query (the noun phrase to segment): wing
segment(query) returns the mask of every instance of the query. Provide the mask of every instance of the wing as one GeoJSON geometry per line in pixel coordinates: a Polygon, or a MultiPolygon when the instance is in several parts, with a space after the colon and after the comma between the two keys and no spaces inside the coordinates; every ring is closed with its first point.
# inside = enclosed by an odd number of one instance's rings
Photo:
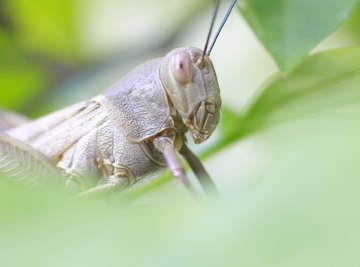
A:
{"type": "Polygon", "coordinates": [[[10,137],[4,134],[0,134],[0,173],[5,174],[5,176],[19,182],[21,182],[27,185],[36,186],[42,186],[59,184],[64,184],[65,179],[61,175],[57,168],[42,154],[26,144],[20,141],[10,137]]]}
{"type": "Polygon", "coordinates": [[[0,110],[0,132],[6,130],[10,128],[16,127],[29,121],[27,118],[19,114],[13,112],[2,110],[0,110]]]}
{"type": "Polygon", "coordinates": [[[47,157],[54,162],[57,162],[65,152],[81,138],[108,120],[108,118],[106,110],[100,106],[100,104],[94,101],[85,101],[74,105],[55,112],[5,132],[10,136],[26,143],[47,157]]]}
{"type": "Polygon", "coordinates": [[[40,118],[21,125],[17,127],[11,129],[6,132],[13,137],[29,144],[30,143],[58,125],[62,124],[65,121],[79,113],[87,107],[87,102],[82,102],[71,106],[54,112],[40,118]]]}

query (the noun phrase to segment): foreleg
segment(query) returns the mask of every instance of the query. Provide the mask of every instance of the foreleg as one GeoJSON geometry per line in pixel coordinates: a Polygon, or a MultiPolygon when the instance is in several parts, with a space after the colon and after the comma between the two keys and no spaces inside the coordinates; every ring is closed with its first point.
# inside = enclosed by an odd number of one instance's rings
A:
{"type": "Polygon", "coordinates": [[[180,159],[176,151],[174,137],[173,139],[171,135],[169,136],[159,136],[155,138],[154,137],[153,143],[155,147],[163,153],[168,166],[170,169],[174,177],[178,178],[190,192],[194,195],[196,195],[196,193],[189,180],[187,176],[186,175],[184,168],[180,159]]]}

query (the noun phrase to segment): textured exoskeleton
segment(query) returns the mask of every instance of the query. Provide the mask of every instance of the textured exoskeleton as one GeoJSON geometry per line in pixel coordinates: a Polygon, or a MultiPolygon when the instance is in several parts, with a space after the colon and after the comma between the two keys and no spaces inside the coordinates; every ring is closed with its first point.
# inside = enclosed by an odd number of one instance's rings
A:
{"type": "Polygon", "coordinates": [[[121,80],[93,99],[76,104],[35,120],[7,130],[5,134],[12,138],[25,143],[51,160],[66,176],[66,187],[79,188],[86,193],[102,192],[125,187],[147,176],[168,165],[175,176],[185,180],[185,173],[175,151],[180,151],[190,162],[191,167],[200,173],[204,171],[198,160],[186,147],[185,133],[189,131],[195,143],[199,143],[207,139],[217,126],[219,119],[219,112],[221,104],[219,88],[215,72],[211,60],[199,48],[187,47],[173,50],[163,58],[154,59],[138,66],[121,80]]]}

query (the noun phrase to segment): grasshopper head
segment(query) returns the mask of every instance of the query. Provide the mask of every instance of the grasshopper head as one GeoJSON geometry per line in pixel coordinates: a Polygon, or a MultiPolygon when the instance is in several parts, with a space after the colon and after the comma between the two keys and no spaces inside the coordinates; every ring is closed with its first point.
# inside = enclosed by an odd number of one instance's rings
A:
{"type": "Polygon", "coordinates": [[[215,71],[210,58],[205,54],[202,58],[203,51],[194,47],[187,47],[173,50],[166,55],[160,65],[160,78],[168,96],[190,132],[195,143],[200,143],[206,140],[212,134],[219,122],[219,113],[221,105],[220,91],[215,71]]]}

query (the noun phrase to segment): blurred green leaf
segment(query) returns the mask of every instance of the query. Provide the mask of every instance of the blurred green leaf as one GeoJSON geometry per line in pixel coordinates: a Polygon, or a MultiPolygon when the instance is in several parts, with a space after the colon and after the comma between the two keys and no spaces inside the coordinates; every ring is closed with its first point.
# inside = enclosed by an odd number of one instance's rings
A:
{"type": "Polygon", "coordinates": [[[335,50],[318,54],[310,57],[291,74],[287,78],[279,77],[267,86],[255,101],[247,113],[242,124],[242,128],[240,132],[245,135],[263,128],[279,124],[280,123],[322,112],[329,110],[334,110],[360,103],[360,87],[358,86],[360,82],[360,48],[348,48],[335,50]]]}
{"type": "MultiPolygon", "coordinates": [[[[79,199],[70,199],[55,193],[20,188],[1,182],[0,191],[0,230],[1,266],[95,266],[104,265],[141,266],[316,266],[338,267],[346,262],[345,266],[357,266],[360,260],[358,250],[360,237],[357,231],[360,220],[358,205],[360,201],[360,169],[355,164],[360,156],[359,142],[355,145],[351,143],[360,133],[360,125],[346,118],[340,122],[336,117],[329,121],[319,116],[310,121],[292,122],[286,127],[277,127],[257,135],[258,140],[268,140],[273,146],[270,151],[271,161],[259,176],[252,177],[256,183],[244,188],[235,187],[222,196],[220,201],[196,202],[181,197],[171,201],[167,199],[156,205],[140,204],[124,207],[118,202],[90,202],[79,199]]],[[[238,179],[243,177],[240,171],[238,179]]]]}
{"type": "Polygon", "coordinates": [[[357,3],[351,15],[342,26],[342,29],[348,34],[351,39],[355,39],[357,44],[359,44],[360,36],[359,30],[360,26],[360,3],[358,0],[357,3]]]}
{"type": "Polygon", "coordinates": [[[294,0],[278,0],[272,1],[250,0],[240,1],[239,5],[243,14],[257,35],[259,39],[270,53],[282,71],[288,73],[323,39],[339,27],[340,25],[347,17],[357,1],[355,0],[321,0],[317,1],[307,0],[300,1],[294,0]]]}

